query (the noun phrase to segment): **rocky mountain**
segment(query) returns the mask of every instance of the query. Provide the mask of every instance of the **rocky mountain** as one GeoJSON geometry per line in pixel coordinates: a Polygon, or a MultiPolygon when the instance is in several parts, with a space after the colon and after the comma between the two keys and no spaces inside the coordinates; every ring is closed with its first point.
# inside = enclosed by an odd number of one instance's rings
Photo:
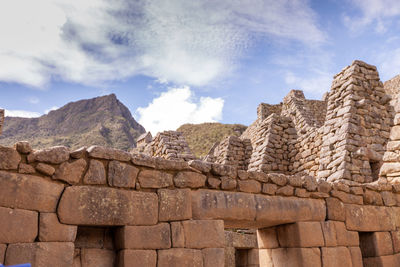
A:
{"type": "Polygon", "coordinates": [[[176,130],[182,132],[191,150],[197,157],[201,157],[206,155],[214,143],[221,141],[224,137],[232,135],[239,136],[246,130],[247,126],[239,124],[232,124],[210,123],[204,123],[200,124],[185,124],[180,127],[176,130]]]}
{"type": "Polygon", "coordinates": [[[5,117],[2,135],[0,137],[0,144],[10,146],[12,146],[16,141],[25,140],[29,141],[34,148],[39,148],[57,145],[64,145],[74,149],[83,146],[94,145],[111,146],[120,149],[127,150],[135,146],[135,141],[138,136],[145,132],[145,128],[135,121],[127,107],[122,104],[116,97],[115,94],[113,94],[75,102],[69,103],[59,109],[51,111],[46,115],[36,118],[5,117]]]}

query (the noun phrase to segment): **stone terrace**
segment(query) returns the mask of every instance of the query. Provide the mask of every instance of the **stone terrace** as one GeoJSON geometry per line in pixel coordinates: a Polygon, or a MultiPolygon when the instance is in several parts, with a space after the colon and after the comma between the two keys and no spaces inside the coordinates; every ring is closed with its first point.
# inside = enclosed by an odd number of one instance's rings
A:
{"type": "MultiPolygon", "coordinates": [[[[226,142],[228,151],[232,150],[239,155],[240,147],[246,149],[240,140],[251,143],[252,153],[240,160],[225,151],[218,154],[227,160],[223,164],[179,157],[179,151],[185,151],[185,144],[168,152],[177,154],[170,160],[163,144],[153,147],[161,147],[158,157],[95,146],[72,151],[60,146],[34,151],[27,142],[18,142],[12,147],[0,147],[0,262],[8,265],[29,262],[36,266],[197,266],[202,267],[311,266],[366,267],[385,266],[400,266],[400,123],[400,107],[395,98],[386,96],[375,67],[356,61],[335,77],[331,91],[324,101],[306,101],[301,91],[292,91],[279,106],[261,105],[258,109],[259,117],[239,139],[226,142]],[[320,116],[313,116],[321,108],[320,116]]],[[[182,140],[173,133],[168,133],[172,140],[182,140]]]]}

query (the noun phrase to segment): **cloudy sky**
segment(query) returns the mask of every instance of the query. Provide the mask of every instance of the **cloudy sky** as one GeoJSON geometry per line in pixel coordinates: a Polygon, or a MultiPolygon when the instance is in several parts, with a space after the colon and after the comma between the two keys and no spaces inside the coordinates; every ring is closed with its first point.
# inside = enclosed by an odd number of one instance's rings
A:
{"type": "Polygon", "coordinates": [[[113,93],[130,109],[134,117],[147,129],[154,133],[162,130],[175,129],[185,122],[198,123],[212,121],[249,124],[256,118],[256,107],[260,102],[279,103],[290,89],[302,89],[308,98],[319,99],[330,87],[332,76],[355,59],[360,59],[377,66],[383,82],[400,73],[400,0],[327,0],[323,1],[293,0],[167,0],[81,0],[2,0],[0,4],[0,107],[5,108],[9,116],[38,116],[72,101],[113,93]]]}

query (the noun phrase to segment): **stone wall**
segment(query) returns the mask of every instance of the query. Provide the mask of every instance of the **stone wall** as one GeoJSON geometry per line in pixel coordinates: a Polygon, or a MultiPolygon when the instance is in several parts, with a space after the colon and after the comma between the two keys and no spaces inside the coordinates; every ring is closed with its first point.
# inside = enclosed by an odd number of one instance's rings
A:
{"type": "Polygon", "coordinates": [[[37,266],[157,266],[363,266],[397,266],[400,262],[400,216],[400,186],[383,181],[367,184],[349,185],[339,181],[332,183],[309,176],[293,175],[238,170],[231,166],[193,160],[188,162],[170,160],[95,146],[70,152],[66,147],[55,147],[34,152],[26,142],[19,142],[12,148],[0,147],[0,262],[11,264],[30,262],[37,266]],[[251,234],[240,239],[236,234],[226,233],[223,229],[257,229],[257,244],[251,234]],[[242,241],[234,243],[232,235],[242,241]]]}
{"type": "Polygon", "coordinates": [[[2,133],[2,129],[4,121],[4,110],[2,109],[0,109],[0,134],[2,133]]]}

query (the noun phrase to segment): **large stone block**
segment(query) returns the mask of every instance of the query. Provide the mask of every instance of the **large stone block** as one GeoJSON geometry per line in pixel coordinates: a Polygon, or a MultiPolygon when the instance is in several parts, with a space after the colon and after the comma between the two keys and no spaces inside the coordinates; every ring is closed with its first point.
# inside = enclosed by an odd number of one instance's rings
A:
{"type": "Polygon", "coordinates": [[[185,248],[223,248],[225,243],[224,226],[224,222],[221,220],[187,220],[182,222],[185,238],[185,248]]]}
{"type": "Polygon", "coordinates": [[[393,214],[391,208],[384,207],[380,206],[364,206],[349,204],[345,204],[346,220],[346,226],[348,230],[351,230],[363,232],[388,231],[395,230],[396,226],[395,223],[395,219],[393,214]]]}
{"type": "Polygon", "coordinates": [[[30,210],[34,210],[42,212],[55,212],[59,198],[64,188],[63,185],[40,177],[29,175],[11,173],[0,171],[0,206],[25,209],[30,210]]]}
{"type": "Polygon", "coordinates": [[[21,157],[17,151],[15,149],[7,147],[1,146],[0,147],[0,169],[9,170],[16,170],[18,167],[20,160],[21,162],[21,157]]]}
{"type": "Polygon", "coordinates": [[[71,225],[61,224],[58,219],[57,215],[54,213],[41,213],[39,220],[39,240],[42,242],[74,242],[76,237],[77,230],[77,226],[71,225]]]}
{"type": "Polygon", "coordinates": [[[63,146],[54,146],[56,147],[52,147],[41,150],[35,151],[32,155],[33,160],[40,161],[38,162],[43,162],[53,164],[59,164],[68,160],[69,158],[70,153],[68,148],[63,146]]]}
{"type": "Polygon", "coordinates": [[[321,248],[322,258],[322,265],[325,267],[353,267],[351,255],[348,248],[346,247],[323,247],[321,248]]]}
{"type": "Polygon", "coordinates": [[[335,198],[328,198],[326,199],[327,211],[327,217],[329,220],[344,221],[345,221],[345,207],[344,205],[339,199],[335,198]]]}
{"type": "Polygon", "coordinates": [[[391,235],[389,232],[374,232],[370,233],[360,233],[360,246],[363,257],[372,257],[389,255],[393,254],[393,247],[391,235]]]}
{"type": "Polygon", "coordinates": [[[74,244],[66,242],[39,242],[35,243],[23,243],[9,244],[6,253],[5,265],[14,265],[26,263],[31,263],[32,266],[47,266],[68,267],[72,266],[73,262],[74,254],[74,244]]]}
{"type": "Polygon", "coordinates": [[[203,267],[224,267],[225,261],[224,249],[222,248],[207,248],[202,250],[203,258],[203,267]]]}
{"type": "Polygon", "coordinates": [[[62,163],[58,169],[56,171],[53,177],[53,179],[60,180],[64,181],[70,184],[78,184],[80,181],[85,170],[86,166],[86,162],[84,159],[80,159],[70,163],[66,162],[62,163]]]}
{"type": "Polygon", "coordinates": [[[340,246],[359,246],[359,236],[358,232],[354,231],[348,231],[346,228],[345,224],[342,222],[334,222],[336,233],[337,245],[340,246]]]}
{"type": "Polygon", "coordinates": [[[106,184],[106,172],[103,164],[101,161],[92,159],[90,162],[88,170],[85,175],[83,179],[84,183],[87,184],[106,184]]]}
{"type": "Polygon", "coordinates": [[[88,148],[87,151],[89,153],[89,157],[94,158],[123,161],[129,161],[131,160],[131,156],[128,152],[116,149],[98,146],[95,145],[88,148]]]}
{"type": "Polygon", "coordinates": [[[33,242],[37,236],[38,230],[38,216],[37,212],[30,211],[26,210],[12,209],[0,207],[0,244],[5,243],[26,243],[33,242]]]}
{"type": "Polygon", "coordinates": [[[139,169],[135,167],[125,163],[122,163],[118,161],[112,161],[109,163],[108,172],[108,184],[111,186],[117,187],[134,188],[135,186],[137,176],[139,172],[139,169]]]}
{"type": "Polygon", "coordinates": [[[192,215],[191,196],[191,189],[177,189],[173,190],[165,189],[158,190],[159,202],[159,221],[171,221],[191,219],[192,215]]]}
{"type": "Polygon", "coordinates": [[[394,255],[383,256],[375,257],[371,257],[363,258],[364,267],[389,267],[400,266],[400,254],[396,254],[394,255]]]}
{"type": "Polygon", "coordinates": [[[101,248],[105,247],[105,228],[95,227],[86,227],[80,226],[79,228],[78,226],[77,236],[74,244],[76,248],[101,248]]]}
{"type": "Polygon", "coordinates": [[[324,200],[314,199],[307,199],[291,197],[268,196],[260,195],[255,195],[257,211],[255,221],[255,225],[260,228],[268,227],[288,223],[304,221],[324,221],[326,216],[326,208],[324,200]]]}
{"type": "Polygon", "coordinates": [[[163,188],[168,187],[173,185],[173,176],[169,173],[163,171],[153,170],[142,170],[139,174],[138,179],[141,187],[144,188],[163,188]]]}
{"type": "Polygon", "coordinates": [[[258,229],[257,232],[257,239],[258,247],[261,249],[265,249],[278,248],[279,246],[276,230],[275,226],[270,228],[258,229]]]}
{"type": "Polygon", "coordinates": [[[247,249],[256,248],[257,246],[257,235],[254,233],[246,233],[238,232],[230,230],[225,230],[225,246],[228,247],[234,247],[240,249],[247,249]]]}
{"type": "Polygon", "coordinates": [[[151,226],[126,226],[119,228],[116,232],[116,246],[120,249],[165,249],[171,247],[171,240],[170,225],[167,223],[162,223],[157,225],[151,226]]]}
{"type": "Polygon", "coordinates": [[[207,177],[204,175],[196,172],[184,171],[183,172],[179,172],[174,178],[174,182],[176,187],[181,188],[197,188],[204,187],[207,177]]]}
{"type": "Polygon", "coordinates": [[[116,254],[115,252],[111,250],[101,249],[91,249],[83,248],[85,249],[81,249],[81,265],[84,267],[108,267],[115,266],[116,258],[116,254]]]}
{"type": "Polygon", "coordinates": [[[361,251],[359,247],[350,247],[347,249],[349,249],[351,256],[352,263],[352,267],[363,267],[363,261],[361,251]]]}
{"type": "Polygon", "coordinates": [[[297,222],[299,223],[289,224],[277,227],[277,231],[279,243],[281,247],[317,247],[324,246],[324,239],[320,222],[297,222]]]}
{"type": "Polygon", "coordinates": [[[171,231],[172,247],[177,248],[181,248],[185,247],[185,239],[184,230],[181,222],[171,222],[171,231]]]}
{"type": "Polygon", "coordinates": [[[134,266],[141,267],[156,267],[157,263],[157,252],[154,250],[135,250],[123,249],[125,250],[120,250],[118,254],[118,267],[136,267],[134,266]]]}
{"type": "Polygon", "coordinates": [[[152,225],[157,223],[158,219],[158,198],[156,193],[144,192],[138,192],[122,190],[110,188],[93,187],[89,186],[74,186],[66,188],[61,198],[58,210],[58,216],[61,222],[66,224],[81,225],[107,226],[130,225],[152,225]]]}
{"type": "Polygon", "coordinates": [[[254,195],[245,193],[241,193],[207,190],[199,190],[192,193],[192,205],[193,219],[223,219],[226,226],[231,225],[230,222],[234,225],[238,223],[253,223],[256,215],[256,205],[254,195]]]}
{"type": "Polygon", "coordinates": [[[321,253],[319,248],[278,248],[276,249],[272,249],[272,256],[274,267],[302,267],[306,266],[321,267],[321,253]]]}
{"type": "Polygon", "coordinates": [[[182,266],[199,267],[203,267],[203,260],[201,250],[190,249],[178,248],[171,248],[173,249],[162,250],[158,250],[158,262],[157,267],[161,267],[182,266]]]}
{"type": "Polygon", "coordinates": [[[0,264],[4,264],[4,260],[7,247],[7,245],[5,244],[0,244],[0,264]]]}

